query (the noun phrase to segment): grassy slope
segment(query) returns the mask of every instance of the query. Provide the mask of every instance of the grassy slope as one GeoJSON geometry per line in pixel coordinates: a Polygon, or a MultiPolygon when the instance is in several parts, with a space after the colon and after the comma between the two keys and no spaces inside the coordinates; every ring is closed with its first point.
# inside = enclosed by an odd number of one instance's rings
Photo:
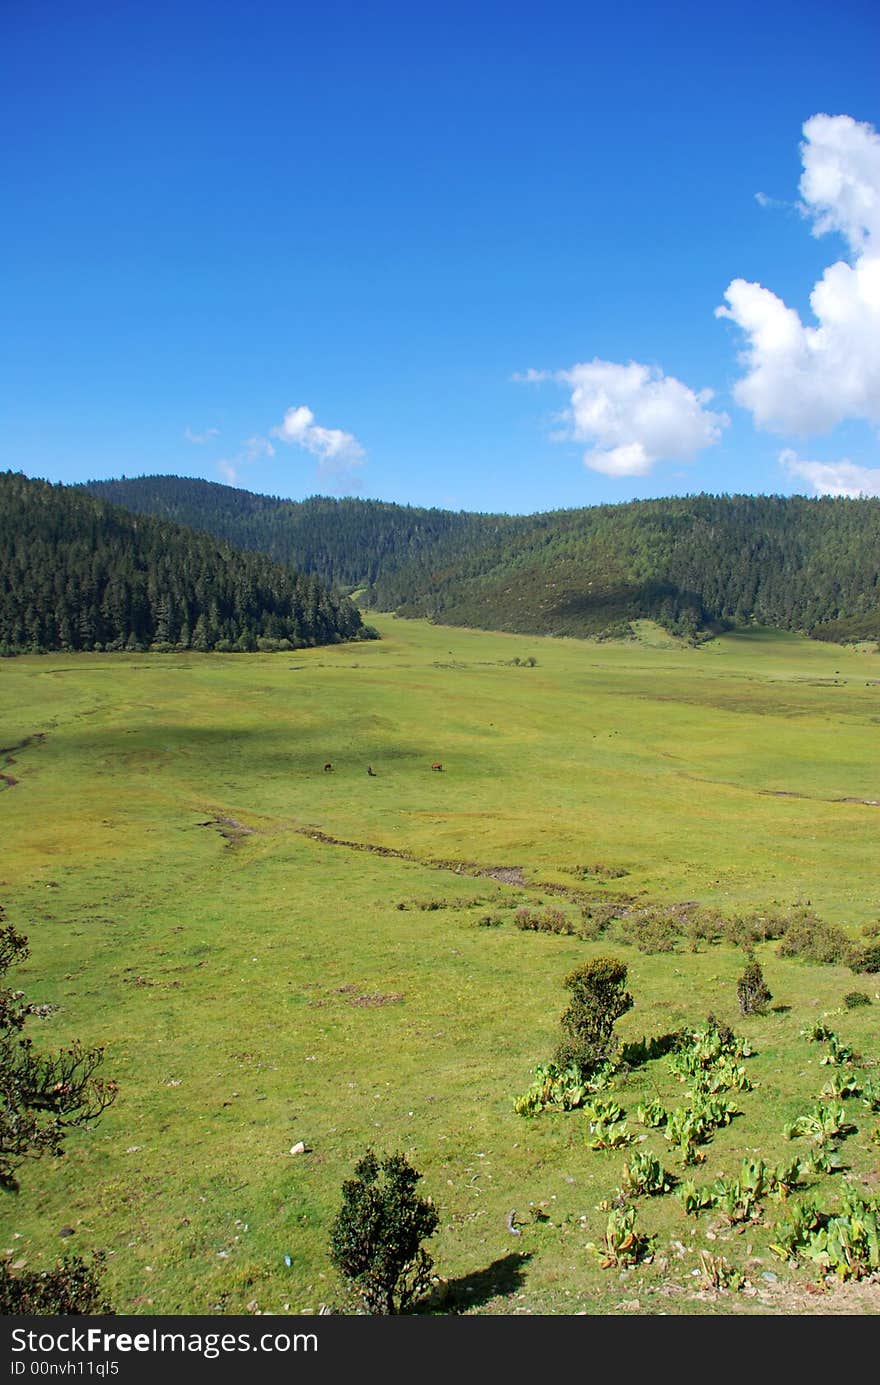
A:
{"type": "MultiPolygon", "coordinates": [[[[601,861],[630,871],[618,885],[653,899],[698,899],[733,911],[808,897],[820,913],[854,927],[877,917],[876,809],[834,798],[880,798],[880,764],[871,747],[880,710],[877,655],[763,632],[726,637],[696,651],[659,637],[654,648],[508,636],[381,619],[382,643],[269,656],[51,656],[6,661],[1,668],[2,746],[43,731],[47,739],[13,753],[15,786],[0,792],[7,916],[31,938],[32,958],[16,979],[33,998],[62,1007],[40,1030],[45,1045],[75,1036],[107,1045],[106,1070],[121,1082],[121,1099],[91,1132],[72,1136],[64,1159],[25,1168],[22,1193],[5,1201],[2,1249],[41,1265],[67,1247],[111,1249],[109,1288],[119,1310],[205,1312],[217,1307],[312,1310],[338,1296],[325,1248],[342,1181],[366,1143],[406,1149],[442,1211],[433,1249],[439,1269],[452,1280],[484,1269],[523,1297],[489,1299],[491,1312],[615,1309],[638,1294],[644,1310],[702,1311],[686,1294],[691,1257],[633,1275],[625,1286],[584,1248],[603,1220],[594,1205],[618,1183],[624,1155],[585,1150],[582,1116],[518,1119],[509,1104],[555,1045],[566,971],[599,949],[572,939],[519,933],[510,921],[523,889],[309,840],[297,826],[438,858],[523,866],[528,880],[574,880],[564,867],[601,861]],[[510,1237],[504,1216],[543,1202],[551,1219],[510,1237]],[[256,830],[231,843],[205,821],[227,817],[256,830]],[[411,899],[446,899],[448,909],[396,908],[411,899]],[[357,996],[400,995],[402,1003],[353,1005],[357,996]],[[508,920],[500,929],[470,926],[487,911],[508,920]],[[302,1138],[314,1149],[305,1158],[287,1153],[302,1138]],[[507,664],[534,654],[537,668],[507,664]]],[[[751,1069],[761,1088],[741,1098],[744,1115],[710,1145],[706,1182],[751,1150],[789,1155],[780,1127],[815,1095],[826,1072],[797,1031],[856,987],[875,993],[875,979],[776,959],[771,945],[762,956],[771,990],[790,1010],[741,1023],[760,1051],[751,1069]]],[[[627,1039],[701,1020],[710,1009],[733,1021],[742,954],[718,948],[656,957],[625,951],[637,1006],[620,1025],[627,1039]]],[[[666,1198],[641,1216],[665,1247],[696,1227],[666,1198]]],[[[630,1108],[657,1083],[671,1098],[673,1086],[661,1062],[634,1075],[619,1097],[630,1108]]],[[[873,1008],[834,1020],[842,1037],[872,1051],[873,1008]]],[[[856,1170],[875,1166],[864,1119],[844,1149],[856,1170]]],[[[724,1251],[741,1265],[747,1249],[738,1236],[724,1251]]],[[[766,1232],[746,1239],[766,1257],[766,1232]]]]}

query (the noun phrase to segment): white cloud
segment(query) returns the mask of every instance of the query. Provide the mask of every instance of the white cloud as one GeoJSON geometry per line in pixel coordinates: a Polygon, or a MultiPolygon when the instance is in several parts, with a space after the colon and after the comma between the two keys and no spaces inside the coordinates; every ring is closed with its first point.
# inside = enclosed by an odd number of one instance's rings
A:
{"type": "Polygon", "coordinates": [[[365,456],[365,450],[353,435],[338,429],[326,428],[317,424],[312,410],[305,405],[288,408],[280,425],[271,430],[272,435],[287,443],[298,445],[318,458],[321,472],[335,474],[343,473],[361,464],[365,456]]]}
{"type": "Polygon", "coordinates": [[[201,433],[196,433],[188,427],[184,431],[184,436],[186,440],[195,445],[204,445],[210,442],[212,438],[219,436],[220,429],[212,427],[205,430],[201,433]]]}
{"type": "Polygon", "coordinates": [[[792,449],[784,449],[779,456],[779,462],[789,474],[806,480],[813,488],[814,494],[851,497],[880,496],[880,468],[874,469],[859,466],[846,459],[831,464],[800,459],[792,449]]]}
{"type": "Polygon", "coordinates": [[[275,449],[271,442],[266,438],[257,435],[246,440],[243,451],[244,460],[253,461],[263,457],[271,458],[275,456],[275,449]]]}
{"type": "Polygon", "coordinates": [[[552,377],[552,372],[544,371],[530,368],[522,372],[514,372],[510,379],[517,383],[540,383],[552,377]]]}
{"type": "Polygon", "coordinates": [[[818,237],[833,230],[845,236],[853,263],[840,260],[828,267],[809,297],[817,326],[804,325],[798,313],[763,285],[735,278],[724,293],[727,304],[716,309],[716,316],[731,319],[749,339],[740,359],[747,370],[733,391],[738,402],[751,412],[756,426],[780,432],[823,432],[845,419],[861,419],[880,424],[880,137],[871,125],[843,116],[817,115],[805,122],[801,150],[804,171],[799,184],[802,214],[812,220],[812,233],[818,237]]]}
{"type": "Polygon", "coordinates": [[[880,237],[880,136],[869,123],[856,121],[847,115],[832,117],[819,113],[806,121],[803,127],[805,141],[801,148],[804,169],[799,186],[805,215],[813,219],[813,235],[820,236],[830,231],[838,231],[844,235],[854,253],[861,252],[880,237]]]}
{"type": "Polygon", "coordinates": [[[553,435],[554,439],[591,443],[584,455],[585,466],[610,476],[645,476],[658,461],[689,461],[702,449],[719,441],[727,416],[703,408],[713,396],[710,390],[695,392],[686,385],[656,368],[634,362],[624,365],[598,359],[553,373],[530,370],[514,378],[532,382],[551,379],[570,387],[570,406],[559,417],[564,427],[553,435]]]}
{"type": "Polygon", "coordinates": [[[233,485],[237,483],[239,475],[233,463],[226,460],[222,460],[217,463],[217,470],[223,477],[228,484],[233,485]]]}

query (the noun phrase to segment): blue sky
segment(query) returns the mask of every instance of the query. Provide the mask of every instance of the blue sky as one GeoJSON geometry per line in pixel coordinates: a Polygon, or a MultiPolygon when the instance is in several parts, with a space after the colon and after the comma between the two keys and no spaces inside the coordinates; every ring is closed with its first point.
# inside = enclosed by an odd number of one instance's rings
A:
{"type": "Polygon", "coordinates": [[[2,259],[4,275],[0,361],[0,467],[61,481],[150,473],[194,475],[276,495],[349,494],[459,509],[528,511],[689,492],[880,493],[880,16],[863,0],[653,4],[526,3],[286,3],[36,0],[4,14],[2,259]]]}

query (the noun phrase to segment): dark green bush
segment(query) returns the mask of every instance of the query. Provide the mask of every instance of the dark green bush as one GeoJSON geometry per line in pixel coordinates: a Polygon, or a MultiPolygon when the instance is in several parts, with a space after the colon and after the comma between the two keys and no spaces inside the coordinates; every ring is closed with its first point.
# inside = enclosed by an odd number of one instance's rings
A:
{"type": "Polygon", "coordinates": [[[429,1288],[432,1260],[420,1243],[434,1233],[440,1221],[432,1202],[418,1197],[414,1188],[422,1175],[411,1167],[402,1153],[378,1157],[370,1148],[357,1164],[352,1178],[343,1184],[343,1205],[333,1225],[330,1242],[330,1257],[367,1313],[379,1315],[404,1313],[429,1288]]]}
{"type": "Polygon", "coordinates": [[[760,964],[753,958],[749,963],[737,983],[737,995],[742,1015],[763,1014],[773,997],[766,984],[760,964]]]}
{"type": "Polygon", "coordinates": [[[100,1277],[104,1267],[104,1257],[98,1252],[90,1265],[79,1255],[66,1256],[51,1269],[42,1272],[23,1270],[13,1274],[6,1261],[0,1261],[0,1316],[58,1316],[112,1313],[112,1309],[103,1299],[100,1277]]]}
{"type": "Polygon", "coordinates": [[[557,1050],[556,1061],[561,1066],[576,1065],[585,1079],[604,1062],[613,1058],[617,1050],[613,1029],[615,1022],[634,1005],[633,996],[625,990],[627,966],[615,957],[606,956],[597,958],[572,971],[563,982],[573,995],[561,1020],[564,1037],[557,1050]]]}

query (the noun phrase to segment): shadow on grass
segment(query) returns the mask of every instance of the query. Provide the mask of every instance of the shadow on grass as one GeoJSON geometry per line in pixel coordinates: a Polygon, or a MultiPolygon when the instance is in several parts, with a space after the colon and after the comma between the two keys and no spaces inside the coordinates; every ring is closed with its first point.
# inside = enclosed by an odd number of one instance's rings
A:
{"type": "Polygon", "coordinates": [[[678,1047],[683,1037],[683,1030],[678,1030],[663,1035],[642,1038],[641,1040],[624,1044],[621,1051],[620,1058],[621,1064],[630,1069],[640,1067],[648,1062],[667,1055],[678,1047]]]}
{"type": "Polygon", "coordinates": [[[480,1306],[499,1296],[508,1296],[522,1287],[525,1281],[525,1266],[531,1258],[531,1252],[512,1252],[494,1261],[483,1269],[442,1284],[427,1300],[424,1311],[455,1314],[480,1306]]]}

